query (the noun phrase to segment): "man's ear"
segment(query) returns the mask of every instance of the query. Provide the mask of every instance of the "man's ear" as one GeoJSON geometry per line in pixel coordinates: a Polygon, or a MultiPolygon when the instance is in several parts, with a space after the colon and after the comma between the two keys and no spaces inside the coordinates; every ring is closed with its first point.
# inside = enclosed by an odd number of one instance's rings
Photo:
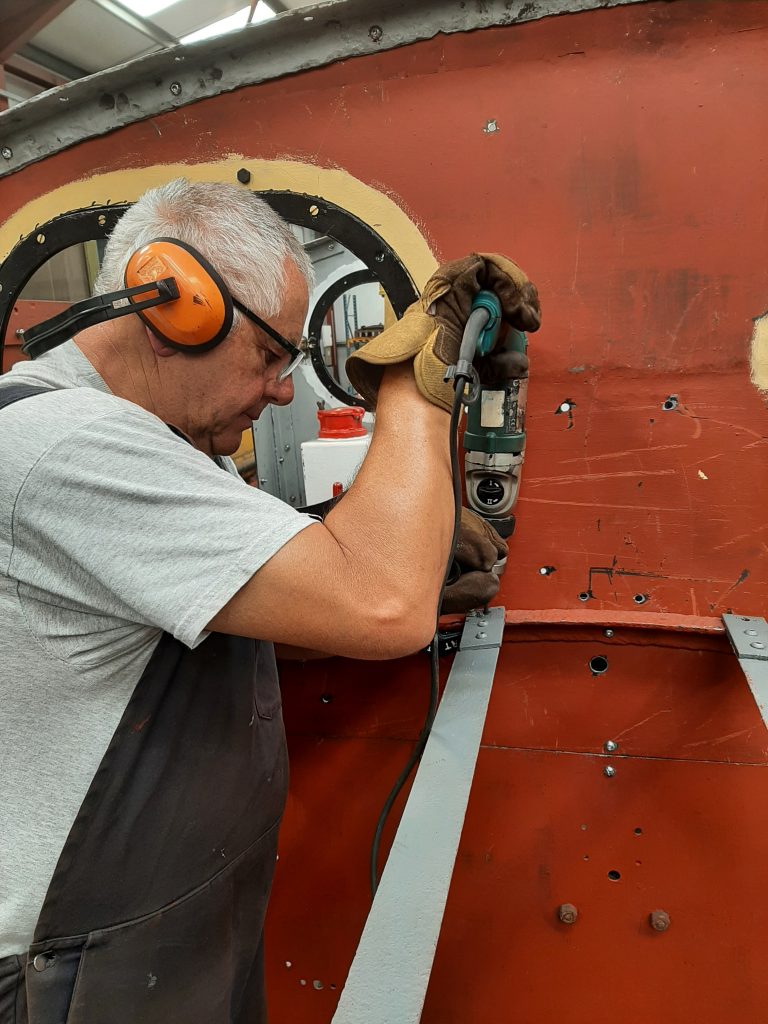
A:
{"type": "Polygon", "coordinates": [[[150,329],[145,327],[145,330],[155,354],[160,357],[169,357],[179,354],[178,350],[170,346],[156,336],[150,329]]]}

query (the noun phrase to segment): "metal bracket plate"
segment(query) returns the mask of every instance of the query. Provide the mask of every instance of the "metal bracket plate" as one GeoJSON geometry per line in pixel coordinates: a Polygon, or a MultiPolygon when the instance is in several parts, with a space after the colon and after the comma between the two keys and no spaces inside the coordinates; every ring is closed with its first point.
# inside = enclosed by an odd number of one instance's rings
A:
{"type": "Polygon", "coordinates": [[[745,675],[766,727],[768,727],[768,622],[762,617],[723,614],[723,620],[729,639],[745,675]]]}
{"type": "Polygon", "coordinates": [[[505,617],[504,608],[493,608],[487,613],[472,613],[466,620],[459,652],[455,657],[442,700],[336,1012],[332,1024],[417,1024],[421,1017],[469,797],[503,633],[505,617]]]}

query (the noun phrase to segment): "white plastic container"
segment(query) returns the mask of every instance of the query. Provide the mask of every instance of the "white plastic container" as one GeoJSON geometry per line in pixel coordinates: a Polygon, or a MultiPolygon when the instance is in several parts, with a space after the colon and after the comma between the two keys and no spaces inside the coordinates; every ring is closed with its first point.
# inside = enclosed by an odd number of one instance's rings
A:
{"type": "Polygon", "coordinates": [[[319,439],[302,443],[301,448],[307,506],[330,499],[342,491],[348,489],[365,457],[370,443],[370,437],[362,423],[364,411],[361,407],[343,407],[338,409],[317,411],[320,428],[319,439]]]}

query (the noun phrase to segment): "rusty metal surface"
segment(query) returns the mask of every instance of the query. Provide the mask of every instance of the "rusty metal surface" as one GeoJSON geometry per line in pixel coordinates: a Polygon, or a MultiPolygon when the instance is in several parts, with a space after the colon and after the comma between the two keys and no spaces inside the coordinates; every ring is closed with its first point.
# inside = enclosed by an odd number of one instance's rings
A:
{"type": "Polygon", "coordinates": [[[44,93],[0,115],[0,178],[60,150],[135,122],[246,86],[359,56],[378,53],[446,33],[464,32],[496,25],[512,25],[554,15],[642,2],[647,0],[488,0],[468,3],[464,0],[347,0],[301,8],[255,26],[192,46],[174,46],[44,93]]]}

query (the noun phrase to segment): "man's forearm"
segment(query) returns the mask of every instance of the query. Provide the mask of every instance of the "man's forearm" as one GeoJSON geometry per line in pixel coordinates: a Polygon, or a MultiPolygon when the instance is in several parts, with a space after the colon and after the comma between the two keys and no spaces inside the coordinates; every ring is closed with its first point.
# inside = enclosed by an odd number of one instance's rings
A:
{"type": "Polygon", "coordinates": [[[378,577],[372,581],[377,591],[384,581],[396,594],[404,588],[435,611],[453,529],[453,506],[449,448],[449,415],[420,396],[409,364],[385,369],[379,395],[375,428],[369,452],[351,489],[325,519],[325,524],[353,561],[378,577]]]}

